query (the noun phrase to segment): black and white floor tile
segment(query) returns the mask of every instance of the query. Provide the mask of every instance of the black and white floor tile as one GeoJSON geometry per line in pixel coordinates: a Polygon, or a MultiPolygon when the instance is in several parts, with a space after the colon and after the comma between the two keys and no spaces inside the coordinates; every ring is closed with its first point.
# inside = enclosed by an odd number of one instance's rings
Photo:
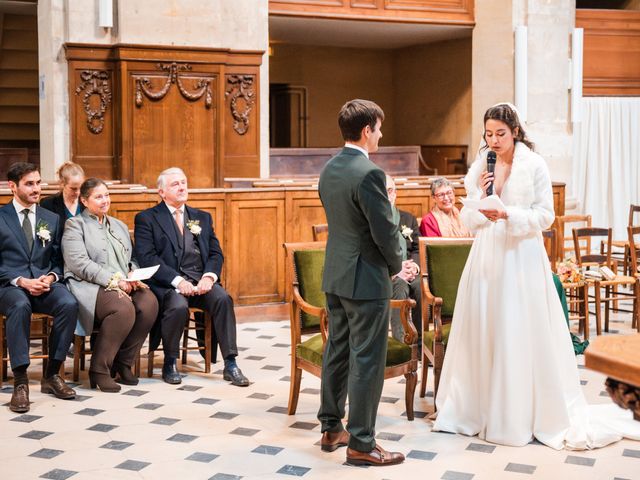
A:
{"type": "MultiPolygon", "coordinates": [[[[247,388],[233,387],[221,378],[221,363],[215,366],[212,374],[204,375],[198,352],[189,356],[182,385],[169,385],[162,382],[158,362],[153,379],[143,377],[136,387],[125,387],[118,395],[89,390],[85,372],[76,388],[80,397],[74,401],[59,400],[39,392],[39,364],[30,368],[32,410],[26,415],[14,415],[6,408],[12,391],[11,381],[4,383],[0,395],[0,479],[184,479],[283,479],[294,477],[309,479],[406,479],[410,478],[455,480],[508,479],[640,479],[640,442],[626,440],[602,449],[584,452],[556,451],[535,442],[525,447],[517,448],[488,444],[478,439],[443,433],[432,433],[426,415],[432,411],[432,395],[415,399],[416,419],[412,423],[406,420],[404,401],[404,382],[394,378],[385,383],[377,424],[377,437],[385,448],[403,452],[408,457],[404,464],[380,469],[345,466],[345,448],[326,454],[319,449],[320,427],[316,417],[319,401],[319,379],[304,373],[297,414],[291,417],[286,412],[289,389],[289,332],[285,321],[239,324],[238,339],[244,348],[238,364],[253,383],[247,388]]],[[[604,376],[581,367],[583,388],[590,403],[609,402],[608,396],[602,395],[604,376]]],[[[612,322],[612,328],[630,334],[629,322],[612,322]]]]}

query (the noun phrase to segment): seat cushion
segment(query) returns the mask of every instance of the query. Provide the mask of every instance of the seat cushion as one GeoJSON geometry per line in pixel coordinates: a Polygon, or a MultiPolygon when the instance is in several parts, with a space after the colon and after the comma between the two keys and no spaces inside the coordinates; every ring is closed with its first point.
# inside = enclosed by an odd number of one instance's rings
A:
{"type": "Polygon", "coordinates": [[[296,346],[296,353],[298,357],[306,360],[316,365],[321,366],[322,364],[322,334],[317,334],[301,343],[296,346]]]}
{"type": "Polygon", "coordinates": [[[427,246],[427,264],[429,288],[432,294],[437,297],[441,297],[443,301],[441,312],[442,316],[452,316],[453,314],[459,282],[471,248],[471,244],[455,244],[443,245],[432,244],[427,246]]]}
{"type": "MultiPolygon", "coordinates": [[[[323,248],[315,250],[299,250],[294,253],[295,266],[299,285],[300,293],[304,300],[310,304],[317,307],[325,307],[326,303],[326,297],[321,287],[324,265],[325,252],[323,248]]],[[[320,322],[319,317],[302,312],[301,316],[302,328],[306,329],[319,326],[320,322]]]]}
{"type": "MultiPolygon", "coordinates": [[[[429,351],[433,351],[433,344],[435,336],[435,330],[430,330],[424,333],[423,341],[424,347],[428,349],[429,351]]],[[[443,344],[446,348],[451,328],[451,324],[444,324],[442,330],[442,338],[443,344]]]]}
{"type": "MultiPolygon", "coordinates": [[[[299,358],[302,358],[316,365],[321,366],[322,362],[322,337],[320,333],[300,343],[296,347],[296,352],[299,358]]],[[[411,347],[391,337],[388,340],[388,347],[385,366],[395,366],[406,362],[411,359],[411,347]]]]}
{"type": "Polygon", "coordinates": [[[388,367],[398,365],[407,362],[411,360],[411,347],[402,342],[397,340],[389,336],[386,360],[385,366],[388,367]]]}

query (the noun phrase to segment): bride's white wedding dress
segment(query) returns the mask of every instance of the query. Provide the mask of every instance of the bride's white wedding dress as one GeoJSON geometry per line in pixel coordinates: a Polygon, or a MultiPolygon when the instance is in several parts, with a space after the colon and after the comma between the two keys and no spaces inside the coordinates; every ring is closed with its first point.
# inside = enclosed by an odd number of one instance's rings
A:
{"type": "MultiPolygon", "coordinates": [[[[553,448],[587,449],[601,447],[624,437],[640,439],[640,422],[634,422],[631,413],[612,404],[587,406],[581,387],[573,348],[542,240],[541,231],[550,226],[554,219],[552,187],[546,163],[519,141],[516,145],[511,174],[504,186],[501,198],[507,209],[509,219],[491,222],[478,212],[463,208],[462,219],[476,236],[460,281],[451,330],[437,396],[437,417],[432,430],[475,435],[490,442],[516,446],[526,445],[534,438],[553,448]]],[[[486,168],[486,150],[472,165],[465,180],[468,198],[480,199],[481,193],[478,184],[479,176],[486,168]]]]}

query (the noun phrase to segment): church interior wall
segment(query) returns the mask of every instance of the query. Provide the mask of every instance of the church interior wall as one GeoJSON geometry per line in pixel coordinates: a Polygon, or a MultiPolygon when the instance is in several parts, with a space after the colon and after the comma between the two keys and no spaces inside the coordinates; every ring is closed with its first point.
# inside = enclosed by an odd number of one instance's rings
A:
{"type": "Polygon", "coordinates": [[[384,124],[382,145],[469,144],[471,119],[471,39],[467,38],[414,47],[392,50],[346,48],[284,44],[272,45],[272,55],[270,59],[270,82],[307,87],[308,113],[308,147],[329,147],[338,145],[342,142],[336,123],[336,113],[345,101],[355,96],[372,99],[384,109],[387,117],[384,124]]]}
{"type": "Polygon", "coordinates": [[[307,147],[333,147],[342,143],[337,123],[337,113],[343,104],[350,99],[356,97],[374,100],[382,107],[386,114],[381,144],[392,145],[396,144],[395,127],[397,120],[394,114],[393,71],[393,52],[388,50],[284,44],[273,44],[270,60],[270,83],[282,83],[307,87],[308,137],[307,147]]]}
{"type": "Polygon", "coordinates": [[[469,145],[471,135],[471,38],[464,38],[402,49],[394,57],[394,116],[396,124],[396,133],[395,138],[398,144],[439,145],[469,145]]]}

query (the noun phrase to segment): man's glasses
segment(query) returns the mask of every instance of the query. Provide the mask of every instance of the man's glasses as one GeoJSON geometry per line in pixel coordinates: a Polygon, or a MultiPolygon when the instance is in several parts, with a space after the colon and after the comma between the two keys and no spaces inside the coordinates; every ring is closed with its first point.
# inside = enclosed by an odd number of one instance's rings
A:
{"type": "Polygon", "coordinates": [[[440,200],[444,199],[446,197],[444,196],[453,197],[454,195],[454,191],[452,190],[448,190],[450,191],[442,192],[438,193],[434,195],[434,197],[440,200]]]}

